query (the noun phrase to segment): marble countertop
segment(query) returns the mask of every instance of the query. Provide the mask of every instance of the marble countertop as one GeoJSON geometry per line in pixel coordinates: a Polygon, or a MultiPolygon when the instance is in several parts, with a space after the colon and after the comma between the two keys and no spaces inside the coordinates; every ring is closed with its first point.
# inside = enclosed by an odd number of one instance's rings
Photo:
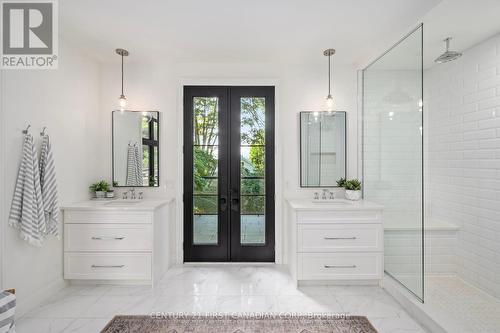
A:
{"type": "Polygon", "coordinates": [[[165,199],[154,199],[132,200],[124,200],[120,199],[110,200],[90,200],[79,202],[72,203],[64,205],[60,208],[63,210],[116,210],[121,211],[125,210],[138,211],[153,211],[158,208],[162,206],[166,205],[170,203],[175,199],[171,198],[167,198],[165,199]]]}
{"type": "Polygon", "coordinates": [[[307,199],[286,199],[289,204],[294,210],[301,211],[327,210],[334,211],[343,211],[366,210],[381,210],[384,208],[383,206],[366,200],[352,201],[344,199],[324,200],[326,201],[307,199]]]}

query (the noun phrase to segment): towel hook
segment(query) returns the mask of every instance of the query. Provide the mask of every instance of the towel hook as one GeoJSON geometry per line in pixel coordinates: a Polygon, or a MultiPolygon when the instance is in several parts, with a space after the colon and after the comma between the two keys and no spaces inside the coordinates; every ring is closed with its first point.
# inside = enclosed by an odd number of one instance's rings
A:
{"type": "Polygon", "coordinates": [[[42,130],[42,132],[40,132],[40,136],[44,136],[45,134],[45,132],[47,128],[45,125],[42,130]]]}
{"type": "Polygon", "coordinates": [[[31,126],[32,125],[28,125],[26,129],[21,132],[24,134],[28,134],[29,130],[29,129],[31,126]]]}

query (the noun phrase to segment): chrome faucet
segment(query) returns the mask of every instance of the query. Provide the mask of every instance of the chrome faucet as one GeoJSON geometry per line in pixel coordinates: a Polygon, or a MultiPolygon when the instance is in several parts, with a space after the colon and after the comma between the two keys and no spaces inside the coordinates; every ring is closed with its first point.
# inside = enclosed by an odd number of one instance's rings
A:
{"type": "Polygon", "coordinates": [[[138,195],[138,199],[141,200],[143,199],[143,192],[139,192],[138,195]]]}
{"type": "Polygon", "coordinates": [[[314,195],[314,200],[319,200],[319,196],[318,192],[315,192],[314,195]]]}
{"type": "Polygon", "coordinates": [[[323,189],[322,196],[322,200],[326,200],[327,199],[327,195],[330,191],[327,189],[323,189]]]}
{"type": "Polygon", "coordinates": [[[131,194],[131,199],[134,200],[136,199],[135,191],[136,190],[132,188],[132,189],[129,190],[131,194]]]}
{"type": "Polygon", "coordinates": [[[122,197],[125,201],[126,200],[128,196],[128,192],[123,192],[122,197]]]}
{"type": "Polygon", "coordinates": [[[329,199],[332,200],[334,200],[335,199],[333,191],[330,191],[330,195],[329,199]]]}

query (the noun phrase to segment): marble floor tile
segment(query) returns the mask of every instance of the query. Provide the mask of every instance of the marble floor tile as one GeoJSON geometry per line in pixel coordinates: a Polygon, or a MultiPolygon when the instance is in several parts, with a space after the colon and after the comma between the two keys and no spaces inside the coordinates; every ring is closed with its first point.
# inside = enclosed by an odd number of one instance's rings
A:
{"type": "Polygon", "coordinates": [[[406,314],[402,314],[404,315],[398,317],[380,318],[373,318],[368,315],[368,318],[372,324],[379,332],[390,333],[425,333],[425,330],[406,314]]]}
{"type": "Polygon", "coordinates": [[[398,317],[400,313],[404,311],[401,307],[390,295],[339,295],[335,296],[345,312],[350,315],[361,315],[376,318],[398,317]]]}
{"type": "Polygon", "coordinates": [[[348,313],[368,316],[380,333],[406,332],[415,333],[423,331],[385,291],[379,287],[365,286],[301,286],[297,288],[285,267],[277,265],[215,265],[187,265],[179,266],[171,268],[154,288],[149,286],[83,285],[71,285],[58,292],[45,303],[18,319],[18,333],[99,332],[112,317],[119,314],[144,315],[163,313],[192,313],[201,314],[222,312],[231,314],[244,313],[328,313],[343,314],[348,313]]]}
{"type": "Polygon", "coordinates": [[[66,333],[89,333],[94,332],[96,333],[101,331],[112,318],[108,318],[106,319],[77,319],[73,322],[66,328],[61,332],[66,333]]]}
{"type": "Polygon", "coordinates": [[[75,318],[26,318],[26,317],[16,323],[16,333],[56,333],[62,332],[76,320],[75,318]]]}
{"type": "Polygon", "coordinates": [[[24,316],[28,317],[49,318],[78,318],[86,311],[94,305],[100,297],[97,296],[71,295],[66,297],[51,301],[36,308],[24,316]]]}
{"type": "Polygon", "coordinates": [[[262,313],[266,312],[270,313],[273,312],[277,312],[277,301],[276,296],[266,295],[239,295],[237,296],[220,296],[217,298],[216,311],[222,313],[251,313],[260,312],[262,313]]]}

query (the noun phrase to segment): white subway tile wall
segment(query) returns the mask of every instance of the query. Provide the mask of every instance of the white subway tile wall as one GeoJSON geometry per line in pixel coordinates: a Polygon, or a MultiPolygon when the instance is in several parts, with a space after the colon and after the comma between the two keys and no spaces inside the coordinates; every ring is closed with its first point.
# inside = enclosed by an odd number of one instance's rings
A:
{"type": "MultiPolygon", "coordinates": [[[[443,220],[459,226],[456,254],[456,271],[461,278],[495,296],[500,298],[500,34],[464,51],[464,56],[455,61],[440,65],[436,65],[425,71],[425,99],[426,131],[428,154],[427,158],[428,164],[426,181],[428,198],[428,217],[443,220]]],[[[431,244],[431,258],[441,244],[437,241],[431,244]]]]}
{"type": "MultiPolygon", "coordinates": [[[[385,260],[384,264],[387,271],[401,279],[405,280],[405,283],[409,281],[420,283],[421,279],[415,279],[420,271],[416,268],[420,267],[422,261],[421,248],[421,244],[418,240],[421,236],[421,230],[385,230],[385,260]]],[[[453,275],[457,273],[457,259],[456,255],[457,235],[458,231],[445,228],[433,227],[433,230],[425,230],[425,249],[424,253],[425,275],[453,275]]]]}
{"type": "Polygon", "coordinates": [[[384,67],[365,71],[364,82],[364,121],[363,132],[364,138],[363,149],[364,157],[363,164],[364,198],[384,205],[384,227],[385,231],[384,242],[384,269],[418,295],[422,296],[422,284],[423,278],[422,257],[422,138],[420,134],[421,118],[419,103],[421,96],[421,75],[419,70],[389,69],[384,67]]]}

